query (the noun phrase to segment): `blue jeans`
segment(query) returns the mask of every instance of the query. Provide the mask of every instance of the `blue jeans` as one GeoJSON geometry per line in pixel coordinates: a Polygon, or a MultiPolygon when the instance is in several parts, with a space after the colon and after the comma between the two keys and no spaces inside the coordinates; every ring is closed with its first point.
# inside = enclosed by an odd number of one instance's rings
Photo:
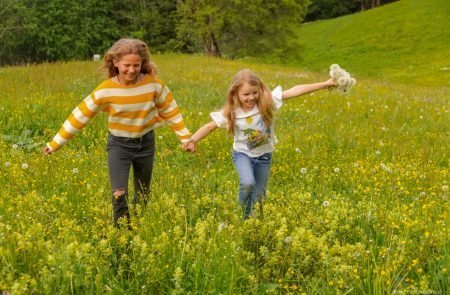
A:
{"type": "Polygon", "coordinates": [[[243,153],[239,152],[233,150],[232,156],[234,164],[239,175],[239,189],[238,202],[243,211],[244,219],[249,218],[253,212],[253,207],[255,203],[264,199],[266,195],[266,191],[272,158],[272,153],[267,153],[255,158],[249,156],[243,153]]]}

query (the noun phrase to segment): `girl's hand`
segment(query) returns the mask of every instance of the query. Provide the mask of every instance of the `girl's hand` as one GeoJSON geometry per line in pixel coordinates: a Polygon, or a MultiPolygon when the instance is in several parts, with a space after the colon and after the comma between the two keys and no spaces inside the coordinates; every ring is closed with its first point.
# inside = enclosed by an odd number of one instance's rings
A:
{"type": "Polygon", "coordinates": [[[49,147],[46,146],[43,150],[44,155],[50,155],[52,152],[49,147]]]}
{"type": "Polygon", "coordinates": [[[182,148],[183,150],[191,153],[195,153],[196,149],[195,143],[193,142],[187,142],[189,143],[184,143],[182,144],[182,148]]]}
{"type": "Polygon", "coordinates": [[[333,79],[335,78],[331,78],[325,82],[327,86],[328,89],[332,89],[337,86],[337,84],[335,80],[333,79]]]}

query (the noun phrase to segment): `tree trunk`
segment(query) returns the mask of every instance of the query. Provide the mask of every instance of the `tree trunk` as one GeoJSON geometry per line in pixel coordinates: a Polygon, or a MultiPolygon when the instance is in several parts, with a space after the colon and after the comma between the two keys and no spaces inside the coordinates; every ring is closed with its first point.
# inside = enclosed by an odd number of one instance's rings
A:
{"type": "Polygon", "coordinates": [[[365,11],[367,9],[366,2],[368,0],[361,0],[361,11],[365,11]]]}
{"type": "Polygon", "coordinates": [[[204,35],[203,40],[205,53],[209,56],[211,56],[220,57],[221,55],[216,39],[213,33],[208,33],[204,35]]]}

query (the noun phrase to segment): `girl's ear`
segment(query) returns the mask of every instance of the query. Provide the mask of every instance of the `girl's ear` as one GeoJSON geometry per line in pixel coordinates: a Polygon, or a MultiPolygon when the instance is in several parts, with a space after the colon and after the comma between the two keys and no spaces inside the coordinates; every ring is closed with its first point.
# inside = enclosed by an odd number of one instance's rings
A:
{"type": "Polygon", "coordinates": [[[118,60],[114,59],[112,59],[112,60],[113,64],[115,67],[119,67],[117,66],[118,60]]]}

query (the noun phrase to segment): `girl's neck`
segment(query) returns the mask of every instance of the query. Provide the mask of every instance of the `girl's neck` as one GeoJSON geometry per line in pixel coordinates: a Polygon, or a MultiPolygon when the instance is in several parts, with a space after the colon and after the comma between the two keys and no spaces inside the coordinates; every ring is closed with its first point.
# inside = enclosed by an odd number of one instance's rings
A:
{"type": "Polygon", "coordinates": [[[255,106],[251,108],[241,106],[241,109],[246,113],[247,113],[253,110],[255,106]]]}

